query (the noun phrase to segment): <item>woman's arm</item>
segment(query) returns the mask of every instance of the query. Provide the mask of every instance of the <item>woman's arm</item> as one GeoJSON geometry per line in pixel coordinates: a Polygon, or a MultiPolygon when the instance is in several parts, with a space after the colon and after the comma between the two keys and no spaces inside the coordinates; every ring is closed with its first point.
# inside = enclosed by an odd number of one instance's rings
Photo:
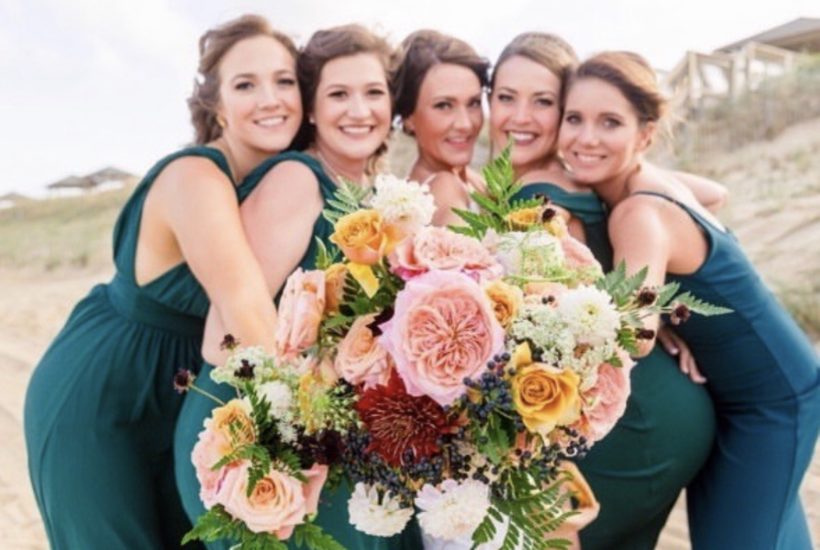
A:
{"type": "Polygon", "coordinates": [[[709,211],[715,213],[725,206],[729,194],[727,189],[722,184],[701,176],[689,173],[664,169],[647,162],[642,164],[641,169],[631,179],[633,184],[639,188],[650,188],[660,183],[671,181],[681,184],[690,190],[697,201],[709,211]]]}
{"type": "Polygon", "coordinates": [[[164,170],[153,191],[157,193],[155,204],[160,217],[169,227],[189,268],[205,290],[225,329],[248,345],[261,345],[272,351],[275,320],[275,308],[269,299],[264,278],[243,230],[233,184],[211,162],[196,158],[184,158],[171,164],[164,170]]]}

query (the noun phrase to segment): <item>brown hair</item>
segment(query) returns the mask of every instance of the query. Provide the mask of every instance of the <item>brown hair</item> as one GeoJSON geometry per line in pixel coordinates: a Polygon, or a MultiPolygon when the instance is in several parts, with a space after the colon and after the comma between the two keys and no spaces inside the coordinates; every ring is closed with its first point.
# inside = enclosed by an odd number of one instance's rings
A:
{"type": "Polygon", "coordinates": [[[486,88],[489,82],[488,76],[489,64],[488,60],[478,55],[470,45],[460,39],[432,30],[419,30],[409,35],[401,44],[401,60],[395,76],[394,86],[396,90],[396,113],[405,119],[415,111],[421,86],[426,75],[433,66],[445,63],[459,65],[472,71],[478,79],[482,88],[486,88]]]}
{"type": "Polygon", "coordinates": [[[527,32],[518,35],[505,47],[499,56],[494,67],[493,76],[490,84],[491,90],[495,85],[495,78],[498,68],[511,57],[519,56],[524,57],[547,68],[563,83],[568,73],[578,62],[578,58],[573,48],[563,39],[553,34],[538,32],[527,32]]]}
{"type": "Polygon", "coordinates": [[[580,80],[588,78],[596,78],[615,86],[620,91],[633,107],[638,118],[641,123],[661,121],[666,113],[668,105],[668,101],[663,95],[659,87],[656,74],[647,61],[636,53],[624,51],[613,51],[600,53],[586,60],[572,72],[565,87],[565,95],[574,83],[580,80]]]}
{"type": "MultiPolygon", "coordinates": [[[[375,34],[360,24],[348,24],[315,32],[299,54],[297,62],[297,74],[302,98],[304,117],[302,127],[294,142],[294,148],[302,149],[312,144],[315,138],[315,127],[307,122],[313,110],[322,70],[328,62],[338,58],[360,54],[374,54],[383,66],[391,100],[391,115],[396,91],[392,87],[392,75],[395,62],[395,51],[385,38],[375,34]]],[[[376,163],[378,158],[386,152],[387,147],[385,143],[374,154],[369,172],[376,163]]]]}
{"type": "Polygon", "coordinates": [[[261,16],[248,14],[229,21],[204,33],[199,40],[200,59],[198,69],[198,76],[194,83],[194,89],[188,100],[188,104],[195,133],[195,143],[204,144],[214,140],[222,135],[222,129],[218,123],[216,111],[220,101],[219,94],[220,81],[218,71],[220,63],[229,50],[240,41],[262,35],[274,38],[296,58],[298,52],[292,40],[286,35],[271,28],[267,20],[261,16]]]}

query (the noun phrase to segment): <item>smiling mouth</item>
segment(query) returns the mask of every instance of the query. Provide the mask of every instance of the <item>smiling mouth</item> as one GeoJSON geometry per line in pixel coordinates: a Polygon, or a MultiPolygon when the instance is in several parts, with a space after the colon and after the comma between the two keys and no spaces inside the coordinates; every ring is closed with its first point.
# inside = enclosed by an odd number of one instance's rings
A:
{"type": "Polygon", "coordinates": [[[273,116],[255,120],[254,123],[258,126],[265,128],[273,128],[278,127],[284,124],[287,119],[287,116],[273,116]]]}
{"type": "Polygon", "coordinates": [[[527,145],[535,141],[538,136],[537,134],[530,132],[522,132],[510,131],[506,133],[509,141],[511,138],[516,145],[527,145]]]}
{"type": "Polygon", "coordinates": [[[358,137],[361,136],[365,136],[369,134],[374,130],[374,126],[370,125],[358,125],[354,126],[339,126],[341,132],[347,135],[358,137]]]}
{"type": "Polygon", "coordinates": [[[445,138],[445,142],[451,145],[459,147],[469,146],[472,142],[472,139],[468,136],[453,136],[445,138]]]}
{"type": "Polygon", "coordinates": [[[606,155],[597,155],[575,152],[571,153],[575,159],[582,165],[591,165],[596,164],[606,159],[606,155]]]}

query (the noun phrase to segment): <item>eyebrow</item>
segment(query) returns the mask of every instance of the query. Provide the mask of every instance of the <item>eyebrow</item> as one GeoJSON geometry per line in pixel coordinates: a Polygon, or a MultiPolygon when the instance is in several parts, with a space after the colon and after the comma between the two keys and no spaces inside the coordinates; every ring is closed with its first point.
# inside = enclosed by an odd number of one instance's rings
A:
{"type": "MultiPolygon", "coordinates": [[[[533,95],[539,96],[546,95],[557,97],[557,95],[555,92],[548,90],[535,91],[533,95]]],[[[518,95],[519,91],[515,89],[503,86],[498,88],[498,92],[505,92],[518,95]]]]}
{"type": "MultiPolygon", "coordinates": [[[[239,74],[232,76],[230,80],[234,80],[244,78],[254,78],[258,76],[257,74],[253,73],[239,73],[239,74]]],[[[296,73],[290,69],[282,69],[274,71],[273,75],[280,76],[284,74],[290,75],[294,75],[296,73]]]]}

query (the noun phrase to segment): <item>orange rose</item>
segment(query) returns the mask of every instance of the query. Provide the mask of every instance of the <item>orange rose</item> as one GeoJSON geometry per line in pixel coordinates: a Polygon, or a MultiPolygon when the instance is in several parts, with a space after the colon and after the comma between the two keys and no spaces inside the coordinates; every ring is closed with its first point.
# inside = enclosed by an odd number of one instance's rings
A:
{"type": "Polygon", "coordinates": [[[345,256],[352,262],[367,265],[375,265],[386,254],[399,239],[398,231],[385,223],[380,213],[372,209],[367,209],[354,212],[343,217],[337,221],[334,232],[329,239],[339,247],[345,256]]]}
{"type": "Polygon", "coordinates": [[[509,328],[523,302],[523,296],[520,288],[507,284],[500,280],[496,280],[485,286],[484,290],[491,302],[496,318],[504,329],[509,328]]]}
{"type": "Polygon", "coordinates": [[[246,405],[240,399],[233,399],[227,403],[213,410],[210,422],[206,427],[215,431],[225,437],[226,440],[232,443],[232,449],[244,444],[254,443],[255,439],[255,434],[253,422],[248,413],[246,405]]]}
{"type": "Polygon", "coordinates": [[[532,363],[530,348],[527,344],[521,344],[515,351],[510,364],[517,370],[512,380],[513,401],[527,429],[544,437],[557,426],[566,426],[576,421],[580,416],[581,401],[579,391],[580,377],[570,369],[561,369],[541,363],[532,363]]]}

